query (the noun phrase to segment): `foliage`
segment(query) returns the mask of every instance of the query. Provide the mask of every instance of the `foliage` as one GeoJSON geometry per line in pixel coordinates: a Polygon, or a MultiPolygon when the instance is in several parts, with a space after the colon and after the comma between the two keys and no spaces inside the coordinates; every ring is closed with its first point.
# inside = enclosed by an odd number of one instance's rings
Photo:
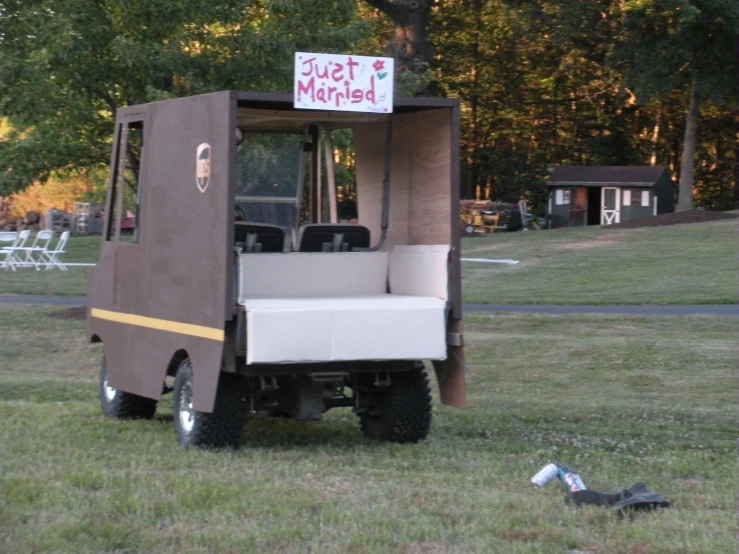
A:
{"type": "Polygon", "coordinates": [[[0,195],[23,189],[37,179],[44,180],[56,173],[65,174],[102,167],[108,162],[114,110],[118,107],[168,98],[229,89],[284,91],[290,87],[293,51],[348,51],[362,35],[365,26],[354,18],[355,2],[348,0],[317,4],[305,1],[227,0],[202,4],[183,0],[143,0],[98,2],[91,0],[7,0],[0,15],[0,113],[9,118],[14,128],[0,144],[0,195]]]}
{"type": "MultiPolygon", "coordinates": [[[[695,162],[699,127],[699,111],[703,98],[734,109],[739,107],[735,77],[739,70],[739,5],[731,0],[629,0],[622,4],[623,19],[613,58],[623,74],[624,81],[644,100],[655,98],[661,99],[679,90],[689,102],[686,118],[681,166],[678,175],[680,185],[678,210],[693,208],[695,162]]],[[[721,204],[723,194],[715,201],[721,204]]]]}
{"type": "Polygon", "coordinates": [[[95,182],[90,176],[83,174],[76,177],[70,177],[63,180],[52,178],[45,183],[36,182],[22,192],[11,196],[10,199],[14,215],[20,219],[24,218],[26,213],[33,210],[42,214],[53,208],[73,213],[75,201],[105,200],[99,198],[100,188],[95,186],[95,182]]]}
{"type": "MultiPolygon", "coordinates": [[[[696,79],[702,98],[695,150],[695,204],[721,209],[737,206],[739,163],[736,145],[739,6],[732,0],[601,0],[592,3],[575,0],[438,0],[434,2],[399,0],[345,0],[319,3],[306,0],[227,0],[206,4],[176,0],[68,0],[5,0],[0,8],[0,114],[11,119],[0,127],[0,194],[7,195],[39,179],[105,170],[110,149],[112,113],[118,106],[226,89],[289,91],[294,50],[398,55],[397,95],[430,94],[462,99],[462,197],[489,192],[494,200],[513,201],[525,196],[535,212],[544,213],[547,167],[563,165],[665,165],[676,183],[680,177],[689,83],[696,79]]],[[[337,169],[351,169],[351,148],[344,157],[350,164],[337,169]]]]}
{"type": "Polygon", "coordinates": [[[624,77],[625,83],[633,87],[636,94],[644,101],[651,97],[663,97],[677,89],[685,91],[692,77],[700,83],[702,96],[715,102],[735,104],[737,99],[736,76],[739,71],[737,44],[739,37],[739,5],[731,0],[628,0],[622,4],[623,21],[619,29],[619,38],[613,57],[624,77]]]}
{"type": "MultiPolygon", "coordinates": [[[[625,73],[622,50],[631,38],[620,2],[606,0],[598,2],[552,1],[521,2],[516,0],[441,0],[432,18],[430,35],[436,49],[434,94],[461,97],[463,108],[462,197],[474,197],[477,190],[490,188],[494,200],[513,201],[524,195],[540,213],[547,196],[544,186],[547,166],[570,165],[664,165],[678,181],[687,97],[674,92],[657,98],[635,93],[625,73]]],[[[696,196],[700,204],[728,207],[739,191],[736,186],[737,158],[733,143],[735,110],[731,101],[720,105],[713,101],[703,106],[702,118],[711,117],[711,132],[702,136],[697,149],[696,174],[696,196]]],[[[635,75],[661,68],[661,52],[670,45],[655,46],[641,50],[645,58],[633,66],[635,75]]],[[[737,64],[733,49],[737,40],[713,42],[718,60],[734,56],[729,68],[737,64]]],[[[718,1],[716,5],[731,22],[737,6],[718,1]]],[[[699,40],[703,31],[697,27],[685,28],[683,39],[699,40]]],[[[728,101],[737,90],[723,87],[723,98],[728,101]]],[[[649,24],[643,24],[645,36],[649,35],[649,24]]],[[[705,67],[719,71],[713,62],[705,67]]],[[[736,72],[724,71],[732,80],[736,72]]]]}

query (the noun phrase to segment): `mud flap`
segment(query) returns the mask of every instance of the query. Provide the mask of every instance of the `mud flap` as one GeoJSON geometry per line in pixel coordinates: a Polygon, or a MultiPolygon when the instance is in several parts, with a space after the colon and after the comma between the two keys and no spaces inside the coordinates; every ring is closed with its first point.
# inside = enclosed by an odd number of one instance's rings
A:
{"type": "Polygon", "coordinates": [[[449,346],[447,350],[447,360],[432,361],[438,382],[440,393],[440,397],[442,404],[449,405],[459,408],[467,408],[466,391],[465,370],[459,360],[464,360],[464,347],[449,346]]]}

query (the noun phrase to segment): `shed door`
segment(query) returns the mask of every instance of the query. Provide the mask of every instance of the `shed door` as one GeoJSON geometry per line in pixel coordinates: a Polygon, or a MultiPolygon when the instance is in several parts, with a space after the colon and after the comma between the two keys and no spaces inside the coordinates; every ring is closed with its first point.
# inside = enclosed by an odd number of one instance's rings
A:
{"type": "Polygon", "coordinates": [[[603,187],[601,195],[601,225],[607,225],[621,222],[620,221],[620,189],[612,187],[603,187]]]}
{"type": "Polygon", "coordinates": [[[571,188],[570,207],[570,221],[569,226],[573,227],[580,226],[585,226],[587,223],[587,189],[584,187],[571,188]]]}

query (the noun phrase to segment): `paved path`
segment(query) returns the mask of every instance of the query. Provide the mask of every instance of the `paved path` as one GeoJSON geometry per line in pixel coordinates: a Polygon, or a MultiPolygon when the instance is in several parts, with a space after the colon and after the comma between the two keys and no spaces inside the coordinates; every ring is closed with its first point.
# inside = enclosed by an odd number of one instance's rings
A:
{"type": "MultiPolygon", "coordinates": [[[[508,305],[464,304],[464,313],[480,312],[497,313],[545,314],[557,315],[578,314],[633,315],[652,316],[690,316],[694,315],[739,317],[739,305],[673,305],[667,306],[643,305],[508,305]]],[[[0,295],[0,304],[20,304],[31,305],[38,304],[72,306],[86,306],[86,297],[23,296],[19,295],[0,295]]]]}

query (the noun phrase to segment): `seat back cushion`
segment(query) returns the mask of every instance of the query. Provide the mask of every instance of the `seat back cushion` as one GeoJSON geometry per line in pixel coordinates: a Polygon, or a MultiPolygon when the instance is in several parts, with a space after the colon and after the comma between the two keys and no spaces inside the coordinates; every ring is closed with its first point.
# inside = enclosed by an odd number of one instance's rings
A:
{"type": "Polygon", "coordinates": [[[388,253],[380,252],[302,253],[283,253],[241,254],[239,260],[240,267],[239,282],[239,303],[244,304],[245,300],[259,298],[299,298],[374,295],[387,293],[388,265],[388,253]]]}
{"type": "Polygon", "coordinates": [[[448,299],[448,257],[450,249],[450,245],[397,245],[392,248],[389,254],[389,289],[391,294],[414,296],[434,297],[446,300],[448,299]]]}

